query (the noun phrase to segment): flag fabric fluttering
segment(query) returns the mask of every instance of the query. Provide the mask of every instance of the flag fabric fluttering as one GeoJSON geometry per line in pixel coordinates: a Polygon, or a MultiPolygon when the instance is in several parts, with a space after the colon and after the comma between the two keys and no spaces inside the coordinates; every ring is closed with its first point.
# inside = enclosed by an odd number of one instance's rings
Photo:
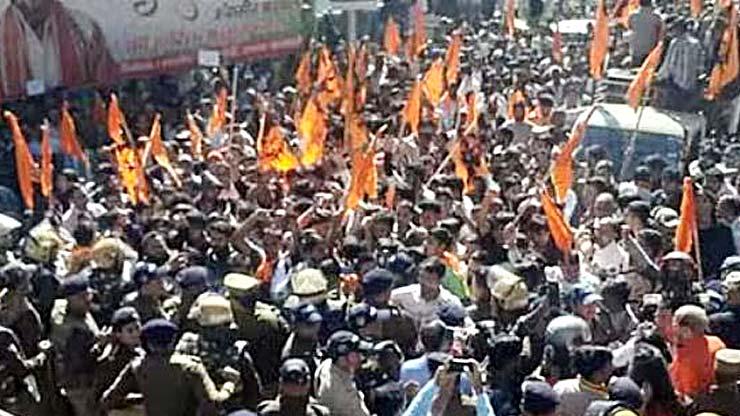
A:
{"type": "Polygon", "coordinates": [[[311,66],[312,60],[311,51],[309,50],[303,54],[295,74],[296,87],[300,94],[304,96],[310,94],[311,89],[312,85],[311,72],[311,66]]]}
{"type": "Polygon", "coordinates": [[[543,190],[541,193],[541,202],[551,236],[555,245],[565,256],[569,255],[572,249],[574,238],[573,233],[570,227],[564,219],[561,211],[547,192],[543,190]]]}
{"type": "Polygon", "coordinates": [[[422,54],[426,48],[427,39],[424,13],[421,5],[421,1],[417,0],[411,8],[411,13],[413,22],[413,30],[407,42],[407,58],[411,60],[422,55],[422,54]]]}
{"type": "Polygon", "coordinates": [[[505,32],[509,37],[513,37],[515,34],[515,24],[516,4],[516,0],[506,0],[505,7],[505,13],[504,20],[505,32]]]}
{"type": "Polygon", "coordinates": [[[609,42],[609,20],[606,11],[606,7],[603,0],[598,0],[597,3],[595,23],[591,43],[589,54],[589,69],[591,77],[596,80],[600,80],[602,77],[604,61],[608,52],[609,42]]]}
{"type": "Polygon", "coordinates": [[[353,210],[357,208],[361,200],[366,197],[373,198],[377,198],[377,169],[375,165],[375,151],[370,143],[366,146],[353,152],[352,161],[351,179],[345,204],[347,210],[353,210]]]}
{"type": "Polygon", "coordinates": [[[457,82],[460,70],[460,54],[462,47],[463,38],[460,32],[453,33],[451,42],[446,52],[445,63],[446,70],[445,75],[446,81],[448,85],[453,85],[457,82]]]}
{"type": "Polygon", "coordinates": [[[423,80],[423,88],[424,94],[427,99],[435,108],[439,106],[442,96],[445,91],[444,76],[444,64],[441,58],[437,58],[432,64],[425,74],[423,80]]]}
{"type": "Polygon", "coordinates": [[[343,86],[343,81],[340,76],[331,53],[326,45],[320,49],[317,73],[317,81],[320,91],[317,97],[317,101],[323,111],[327,111],[330,105],[341,99],[344,91],[343,86]]]}
{"type": "Polygon", "coordinates": [[[53,186],[53,155],[50,136],[50,129],[47,120],[41,128],[41,133],[42,137],[41,144],[41,150],[40,183],[41,193],[44,197],[49,198],[52,196],[53,186]]]}
{"type": "Polygon", "coordinates": [[[411,132],[418,135],[421,115],[422,88],[421,83],[418,79],[414,84],[410,92],[404,108],[402,114],[404,122],[409,125],[411,132]]]}
{"type": "Polygon", "coordinates": [[[117,96],[113,93],[110,99],[110,103],[108,108],[107,123],[108,134],[115,144],[120,145],[126,144],[125,143],[123,126],[125,125],[125,117],[120,108],[117,96]]]}
{"type": "MultiPolygon", "coordinates": [[[[260,129],[260,135],[257,141],[258,164],[261,170],[266,171],[274,171],[280,173],[285,173],[297,169],[300,164],[297,157],[292,153],[287,144],[279,126],[273,125],[268,128],[263,125],[260,129]]],[[[262,123],[266,123],[266,116],[263,116],[262,123]]]]}
{"type": "Polygon", "coordinates": [[[712,69],[709,80],[709,84],[705,95],[707,99],[712,100],[716,99],[722,92],[725,87],[736,79],[740,73],[740,58],[737,29],[738,19],[737,9],[734,5],[730,5],[729,14],[729,20],[722,37],[717,62],[712,69]]]}
{"type": "Polygon", "coordinates": [[[327,133],[328,132],[323,112],[319,107],[314,96],[307,103],[298,125],[298,131],[301,141],[301,164],[305,166],[311,166],[316,164],[322,158],[324,151],[324,146],[327,133]]]}
{"type": "Polygon", "coordinates": [[[149,136],[151,148],[151,154],[156,163],[168,172],[177,187],[181,187],[181,181],[170,161],[167,150],[163,142],[161,124],[161,115],[156,113],[149,136]]]}
{"type": "Polygon", "coordinates": [[[635,111],[640,106],[644,95],[649,89],[655,72],[660,62],[663,49],[663,43],[661,40],[645,59],[641,66],[637,76],[633,79],[628,88],[626,95],[626,101],[635,111]]]}
{"type": "Polygon", "coordinates": [[[198,160],[202,160],[204,151],[203,146],[204,138],[203,134],[194,117],[188,109],[186,116],[186,122],[188,130],[190,134],[191,152],[192,156],[198,160]]]}
{"type": "Polygon", "coordinates": [[[5,111],[4,116],[11,129],[13,143],[16,168],[16,174],[20,191],[25,207],[30,210],[34,210],[34,198],[33,179],[36,169],[33,158],[16,116],[11,111],[5,111]]]}
{"type": "Polygon", "coordinates": [[[136,149],[124,145],[115,151],[118,172],[121,184],[128,196],[130,201],[133,205],[147,204],[149,200],[148,187],[140,156],[136,149]]]}
{"type": "Polygon", "coordinates": [[[389,17],[385,27],[383,42],[384,49],[386,53],[392,56],[397,56],[399,52],[401,45],[401,41],[400,30],[398,25],[392,17],[389,17]]]}
{"type": "Polygon", "coordinates": [[[691,179],[687,177],[683,183],[683,192],[680,210],[679,224],[676,229],[675,240],[675,250],[690,254],[693,246],[697,242],[693,241],[697,226],[696,219],[696,207],[694,189],[693,183],[691,179]]]}
{"type": "Polygon", "coordinates": [[[69,106],[67,102],[64,102],[62,108],[60,119],[59,131],[60,141],[60,150],[65,154],[86,164],[88,164],[88,160],[86,155],[82,149],[79,143],[74,119],[69,110],[69,106]]]}
{"type": "Polygon", "coordinates": [[[551,181],[553,185],[556,201],[560,203],[564,203],[568,191],[571,187],[574,179],[573,158],[573,154],[581,142],[584,136],[588,121],[595,110],[593,106],[586,118],[579,120],[572,128],[569,139],[563,146],[553,164],[551,172],[551,181]]]}
{"type": "Polygon", "coordinates": [[[214,137],[220,133],[226,125],[226,119],[228,100],[228,92],[225,87],[221,87],[216,95],[214,105],[206,127],[206,133],[210,138],[214,137]]]}

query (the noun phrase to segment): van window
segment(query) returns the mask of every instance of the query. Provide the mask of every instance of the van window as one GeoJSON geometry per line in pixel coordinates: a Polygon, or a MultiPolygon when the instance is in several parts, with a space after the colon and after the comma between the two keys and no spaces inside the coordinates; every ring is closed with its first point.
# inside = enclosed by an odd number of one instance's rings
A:
{"type": "MultiPolygon", "coordinates": [[[[633,156],[631,165],[626,178],[619,178],[623,180],[630,179],[636,167],[649,155],[658,154],[662,156],[671,167],[678,169],[681,157],[683,139],[679,137],[650,133],[638,132],[635,143],[635,152],[633,156]]],[[[632,132],[633,131],[591,126],[586,129],[585,136],[581,144],[581,150],[578,154],[578,159],[583,159],[585,155],[584,149],[594,145],[598,145],[604,148],[614,165],[614,173],[616,177],[620,173],[632,132]]]]}

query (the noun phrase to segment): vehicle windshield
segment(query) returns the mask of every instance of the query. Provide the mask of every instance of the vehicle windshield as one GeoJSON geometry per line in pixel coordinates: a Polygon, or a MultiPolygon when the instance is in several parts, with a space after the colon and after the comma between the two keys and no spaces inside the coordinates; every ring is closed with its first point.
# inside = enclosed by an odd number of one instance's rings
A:
{"type": "MultiPolygon", "coordinates": [[[[630,168],[627,173],[626,178],[620,178],[623,180],[631,178],[635,168],[649,155],[658,154],[672,167],[678,169],[681,157],[683,138],[652,133],[638,132],[636,138],[635,151],[630,168]]],[[[594,145],[598,145],[604,148],[614,165],[614,176],[619,176],[631,136],[632,131],[602,127],[588,127],[585,134],[578,157],[581,159],[585,157],[585,149],[594,145]]]]}

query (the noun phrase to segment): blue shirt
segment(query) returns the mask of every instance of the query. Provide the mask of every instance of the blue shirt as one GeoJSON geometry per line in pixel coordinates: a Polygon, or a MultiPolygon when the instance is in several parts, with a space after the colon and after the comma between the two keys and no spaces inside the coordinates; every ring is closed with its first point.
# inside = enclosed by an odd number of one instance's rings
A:
{"type": "MultiPolygon", "coordinates": [[[[433,400],[439,391],[439,389],[434,380],[427,382],[414,398],[409,406],[401,416],[427,416],[431,410],[433,400]]],[[[491,406],[487,394],[478,394],[476,400],[476,416],[495,416],[491,406]]]]}

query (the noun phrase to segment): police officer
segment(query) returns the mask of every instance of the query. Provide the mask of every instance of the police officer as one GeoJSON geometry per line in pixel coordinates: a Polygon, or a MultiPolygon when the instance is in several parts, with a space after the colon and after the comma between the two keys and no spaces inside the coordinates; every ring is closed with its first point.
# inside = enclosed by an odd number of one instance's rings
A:
{"type": "Polygon", "coordinates": [[[196,414],[209,415],[218,415],[217,405],[229,399],[237,389],[238,376],[232,372],[225,372],[227,381],[218,389],[199,358],[174,352],[174,345],[178,328],[170,322],[162,319],[156,319],[150,321],[143,326],[141,334],[142,342],[146,355],[135,359],[125,368],[113,384],[103,395],[100,402],[103,412],[124,405],[128,394],[139,390],[143,395],[146,415],[191,416],[196,414]]]}
{"type": "Polygon", "coordinates": [[[140,347],[140,337],[141,325],[139,315],[133,307],[122,307],[114,312],[111,320],[112,332],[112,341],[106,345],[97,360],[93,385],[95,397],[99,398],[103,393],[115,380],[120,373],[133,359],[144,354],[140,347]]]}
{"type": "Polygon", "coordinates": [[[75,414],[79,416],[95,414],[96,404],[92,384],[95,370],[97,341],[101,333],[91,313],[92,297],[88,277],[78,274],[66,278],[61,287],[65,300],[56,302],[52,311],[51,340],[54,346],[56,373],[58,386],[65,389],[68,398],[74,409],[75,414]]]}
{"type": "Polygon", "coordinates": [[[316,373],[315,388],[317,400],[329,409],[332,415],[339,416],[369,416],[370,412],[365,404],[363,395],[356,387],[354,378],[362,363],[362,351],[369,351],[371,347],[356,334],[345,330],[341,330],[332,334],[327,341],[327,352],[328,358],[321,363],[316,373]]]}
{"type": "Polygon", "coordinates": [[[4,296],[0,296],[0,324],[14,331],[20,341],[25,356],[33,356],[39,353],[38,343],[43,339],[43,330],[41,318],[35,307],[29,299],[32,289],[30,281],[31,274],[35,271],[34,267],[18,262],[12,262],[0,268],[0,282],[7,291],[4,296]]]}
{"type": "Polygon", "coordinates": [[[247,342],[247,350],[253,358],[263,384],[264,393],[266,397],[274,397],[277,388],[278,376],[277,370],[280,365],[280,353],[288,337],[289,331],[288,325],[278,309],[257,300],[261,286],[261,281],[253,277],[242,274],[231,273],[224,277],[224,285],[227,289],[235,323],[238,329],[239,338],[247,342]]]}
{"type": "Polygon", "coordinates": [[[162,273],[154,263],[142,263],[137,263],[132,277],[137,289],[136,291],[126,295],[123,301],[124,305],[133,307],[138,313],[142,321],[146,322],[152,319],[158,319],[167,318],[166,314],[162,306],[162,298],[166,292],[164,286],[162,273]]]}
{"type": "Polygon", "coordinates": [[[0,325],[0,381],[0,407],[20,415],[42,415],[41,409],[37,403],[40,392],[35,388],[36,384],[28,380],[35,380],[33,372],[44,364],[46,356],[43,352],[28,360],[23,352],[20,341],[14,332],[8,328],[0,325]]]}
{"type": "Polygon", "coordinates": [[[187,332],[182,335],[176,347],[176,352],[200,358],[209,374],[216,383],[227,381],[222,375],[224,369],[233,369],[239,372],[240,380],[244,387],[241,394],[224,403],[221,407],[229,410],[246,407],[254,410],[261,399],[261,383],[248,349],[247,342],[240,339],[237,329],[233,322],[233,318],[230,303],[225,297],[216,293],[205,293],[198,298],[191,309],[191,318],[197,321],[198,327],[197,332],[187,332]]]}
{"type": "Polygon", "coordinates": [[[293,274],[290,281],[292,294],[286,301],[284,306],[290,309],[307,304],[314,304],[323,318],[319,336],[319,339],[323,342],[327,339],[329,335],[345,326],[346,304],[339,301],[333,301],[328,299],[329,292],[327,279],[321,271],[317,269],[304,269],[293,274]]]}
{"type": "Polygon", "coordinates": [[[177,273],[175,279],[180,288],[180,296],[173,302],[176,306],[175,311],[171,314],[173,322],[179,327],[181,331],[194,331],[197,327],[196,323],[188,318],[189,312],[191,307],[199,295],[207,291],[210,271],[206,267],[200,266],[192,266],[181,270],[177,273]]]}
{"type": "Polygon", "coordinates": [[[273,400],[262,402],[258,407],[259,416],[320,416],[329,415],[329,409],[319,404],[314,398],[310,397],[309,393],[311,386],[311,372],[304,360],[293,358],[285,361],[280,368],[280,374],[279,395],[273,400]]]}
{"type": "Polygon", "coordinates": [[[291,314],[293,330],[289,336],[283,348],[281,357],[284,361],[290,358],[302,358],[308,365],[313,375],[319,364],[318,360],[321,356],[319,349],[319,333],[323,319],[317,308],[311,304],[307,304],[293,310],[291,314]]]}

